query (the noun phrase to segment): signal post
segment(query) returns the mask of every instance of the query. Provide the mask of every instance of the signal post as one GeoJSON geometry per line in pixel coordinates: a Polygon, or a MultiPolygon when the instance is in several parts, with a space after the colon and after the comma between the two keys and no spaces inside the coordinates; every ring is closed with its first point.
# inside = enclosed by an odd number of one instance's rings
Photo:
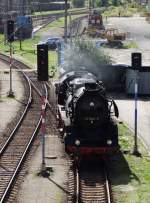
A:
{"type": "MultiPolygon", "coordinates": [[[[39,44],[38,46],[37,44],[37,80],[41,82],[41,86],[42,84],[44,85],[47,80],[48,82],[48,45],[43,44],[39,44]]],[[[45,156],[45,136],[46,132],[45,115],[46,105],[47,101],[46,96],[44,90],[43,90],[41,98],[41,131],[42,149],[42,163],[41,172],[40,172],[43,177],[45,177],[49,176],[49,173],[47,167],[46,169],[45,156]]]]}
{"type": "Polygon", "coordinates": [[[12,88],[12,43],[14,40],[14,21],[10,20],[8,20],[7,23],[7,41],[9,42],[10,52],[10,63],[9,61],[10,69],[10,88],[8,93],[8,97],[13,97],[15,96],[13,91],[12,88]]]}

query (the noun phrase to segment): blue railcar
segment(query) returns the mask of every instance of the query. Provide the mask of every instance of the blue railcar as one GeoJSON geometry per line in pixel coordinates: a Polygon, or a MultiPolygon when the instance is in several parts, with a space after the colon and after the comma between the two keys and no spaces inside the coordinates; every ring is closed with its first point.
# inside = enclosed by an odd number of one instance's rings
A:
{"type": "Polygon", "coordinates": [[[32,35],[33,28],[32,19],[30,16],[18,16],[16,19],[16,24],[15,22],[16,26],[16,34],[17,38],[21,39],[30,38],[32,35]]]}

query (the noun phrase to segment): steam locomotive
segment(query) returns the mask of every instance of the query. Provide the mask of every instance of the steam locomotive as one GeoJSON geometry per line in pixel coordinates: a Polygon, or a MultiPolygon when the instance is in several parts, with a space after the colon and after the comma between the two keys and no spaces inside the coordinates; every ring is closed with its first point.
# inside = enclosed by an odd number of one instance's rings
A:
{"type": "Polygon", "coordinates": [[[114,116],[118,117],[119,112],[117,106],[113,100],[107,98],[106,94],[105,89],[101,81],[100,81],[91,73],[84,71],[71,71],[64,74],[60,77],[60,81],[56,90],[58,102],[58,117],[59,129],[62,136],[64,140],[65,145],[65,149],[68,154],[74,154],[79,152],[80,155],[101,154],[107,154],[110,152],[118,151],[119,147],[118,140],[118,130],[117,125],[112,118],[114,116]]]}

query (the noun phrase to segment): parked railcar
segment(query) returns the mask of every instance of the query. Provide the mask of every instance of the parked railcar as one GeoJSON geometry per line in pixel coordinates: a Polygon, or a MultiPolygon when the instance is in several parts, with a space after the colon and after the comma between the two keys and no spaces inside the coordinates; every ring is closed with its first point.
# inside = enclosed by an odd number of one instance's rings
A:
{"type": "Polygon", "coordinates": [[[65,144],[65,149],[68,154],[74,154],[78,152],[80,155],[101,154],[105,154],[119,150],[118,137],[118,131],[117,124],[112,120],[112,115],[118,117],[118,110],[117,106],[113,100],[107,98],[103,84],[92,74],[84,71],[80,72],[71,71],[67,73],[60,77],[60,81],[57,86],[58,106],[58,114],[59,128],[65,144]]]}
{"type": "Polygon", "coordinates": [[[16,32],[15,34],[17,38],[25,39],[26,38],[30,38],[32,35],[33,26],[32,22],[32,18],[29,16],[18,16],[16,19],[16,32]]]}

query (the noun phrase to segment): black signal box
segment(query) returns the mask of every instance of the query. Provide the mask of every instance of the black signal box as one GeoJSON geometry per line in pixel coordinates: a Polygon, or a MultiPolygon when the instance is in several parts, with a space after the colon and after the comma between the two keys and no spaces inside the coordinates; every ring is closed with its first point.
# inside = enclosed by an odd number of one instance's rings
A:
{"type": "Polygon", "coordinates": [[[140,70],[140,69],[142,65],[142,57],[141,53],[137,53],[139,52],[135,53],[132,53],[132,69],[139,70],[140,70]]]}
{"type": "Polygon", "coordinates": [[[38,78],[36,78],[40,81],[48,81],[48,45],[43,44],[39,44],[38,46],[37,44],[37,72],[38,78]]]}
{"type": "Polygon", "coordinates": [[[8,42],[13,42],[14,40],[14,21],[10,20],[8,20],[7,23],[7,38],[8,42]]]}

